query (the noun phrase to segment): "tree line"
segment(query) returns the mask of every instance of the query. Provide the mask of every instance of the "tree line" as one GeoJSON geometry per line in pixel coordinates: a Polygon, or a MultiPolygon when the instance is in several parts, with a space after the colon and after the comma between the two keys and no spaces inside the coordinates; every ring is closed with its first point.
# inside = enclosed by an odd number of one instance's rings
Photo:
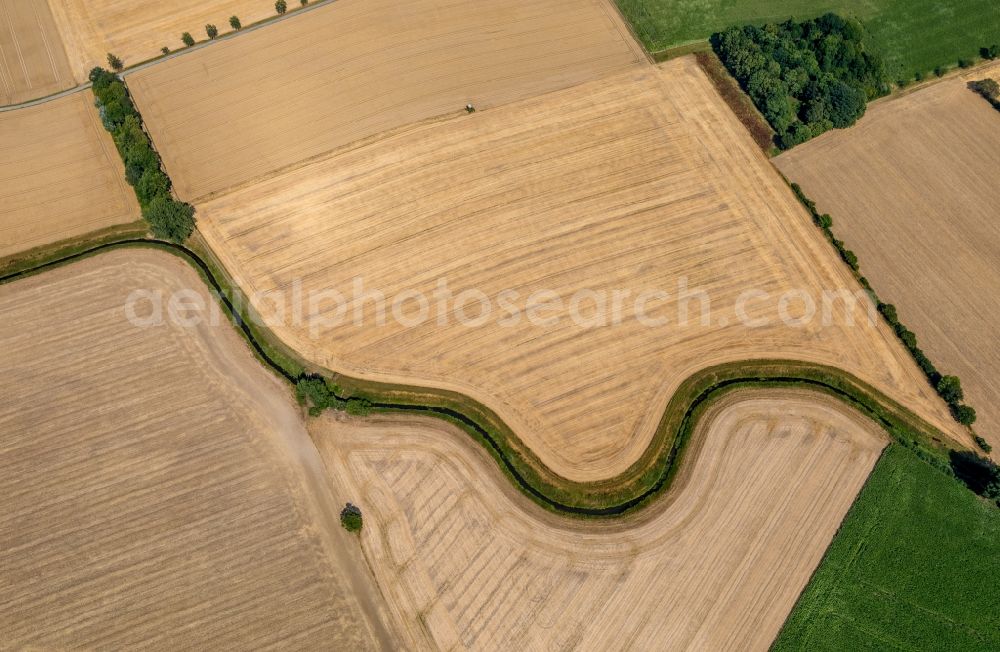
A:
{"type": "Polygon", "coordinates": [[[851,126],[864,114],[868,100],[887,94],[891,89],[882,59],[866,47],[864,30],[860,23],[829,13],[815,19],[797,22],[791,20],[778,24],[735,26],[710,36],[711,45],[728,70],[748,94],[776,133],[775,142],[782,149],[788,149],[830,129],[851,126]]]}
{"type": "MultiPolygon", "coordinates": [[[[867,278],[861,275],[858,258],[851,250],[847,249],[842,241],[836,238],[832,230],[833,220],[829,214],[819,214],[815,203],[805,195],[801,187],[795,183],[790,183],[792,190],[801,203],[807,208],[815,224],[820,228],[870,296],[882,316],[891,327],[924,373],[931,385],[948,405],[953,416],[961,425],[971,426],[976,420],[976,411],[970,406],[963,404],[964,393],[959,377],[941,374],[935,365],[918,345],[916,335],[899,320],[895,305],[882,302],[867,278]]],[[[989,453],[990,447],[986,441],[977,436],[976,440],[978,445],[989,453]]]]}
{"type": "Polygon", "coordinates": [[[144,217],[156,237],[176,242],[182,242],[190,235],[194,227],[194,208],[189,204],[175,200],[171,193],[172,183],[162,168],[161,161],[142,125],[141,117],[135,107],[122,80],[117,75],[97,66],[90,72],[89,76],[103,126],[112,136],[117,149],[124,163],[126,180],[133,187],[144,217]]]}

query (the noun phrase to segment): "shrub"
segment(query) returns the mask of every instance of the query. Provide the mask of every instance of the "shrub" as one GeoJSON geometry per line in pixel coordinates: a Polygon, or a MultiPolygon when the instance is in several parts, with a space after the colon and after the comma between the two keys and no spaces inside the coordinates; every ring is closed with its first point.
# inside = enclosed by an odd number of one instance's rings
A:
{"type": "Polygon", "coordinates": [[[275,3],[275,9],[278,14],[284,14],[287,10],[287,4],[285,0],[277,0],[275,3]]]}
{"type": "Polygon", "coordinates": [[[853,251],[846,249],[842,249],[840,253],[842,258],[854,272],[859,270],[859,261],[857,255],[853,251]]]}
{"type": "Polygon", "coordinates": [[[368,399],[362,398],[352,398],[347,400],[345,409],[348,414],[355,416],[366,416],[371,413],[372,405],[368,399]]]}
{"type": "Polygon", "coordinates": [[[343,527],[349,532],[359,532],[363,526],[363,521],[361,512],[359,508],[350,503],[346,503],[340,514],[340,520],[343,527]]]}
{"type": "Polygon", "coordinates": [[[217,27],[213,24],[205,24],[205,30],[207,35],[210,39],[214,39],[218,36],[218,31],[217,27]]]}
{"type": "Polygon", "coordinates": [[[152,232],[156,237],[180,243],[189,237],[194,228],[194,208],[189,204],[177,201],[166,195],[159,195],[151,200],[143,210],[143,216],[150,224],[152,232]]]}
{"type": "Polygon", "coordinates": [[[832,217],[828,214],[823,214],[818,216],[817,225],[824,229],[828,229],[832,228],[833,222],[832,217]]]}
{"type": "Polygon", "coordinates": [[[1000,497],[1000,468],[990,460],[982,457],[971,451],[951,451],[949,455],[952,469],[956,477],[962,481],[971,490],[975,493],[993,499],[1000,497]]]}
{"type": "Polygon", "coordinates": [[[991,100],[997,99],[1000,95],[1000,84],[995,80],[988,78],[970,83],[971,88],[988,99],[991,100]]]}
{"type": "Polygon", "coordinates": [[[300,377],[296,383],[296,397],[300,405],[317,408],[321,411],[330,406],[332,393],[326,382],[322,377],[314,375],[300,377]]]}
{"type": "Polygon", "coordinates": [[[948,69],[943,66],[938,66],[934,69],[934,73],[938,78],[942,77],[946,74],[947,70],[948,69]]]}
{"type": "Polygon", "coordinates": [[[989,453],[992,451],[992,447],[985,439],[978,435],[977,434],[974,438],[977,444],[984,452],[989,453]]]}
{"type": "Polygon", "coordinates": [[[170,53],[170,51],[169,47],[165,46],[164,45],[161,49],[162,54],[166,55],[170,53]]]}
{"type": "Polygon", "coordinates": [[[985,46],[980,49],[980,56],[985,59],[993,60],[1000,56],[1000,45],[996,44],[987,47],[985,46]]]}
{"type": "Polygon", "coordinates": [[[237,31],[241,29],[242,25],[240,19],[234,15],[229,18],[229,23],[232,29],[237,31]]]}
{"type": "Polygon", "coordinates": [[[883,315],[887,322],[894,326],[899,323],[897,311],[896,307],[892,304],[880,303],[878,307],[879,312],[883,315]]]}
{"type": "Polygon", "coordinates": [[[964,392],[961,386],[960,379],[955,376],[947,375],[942,377],[938,383],[936,388],[939,394],[945,401],[951,405],[957,405],[964,397],[964,392]]]}
{"type": "Polygon", "coordinates": [[[976,422],[977,418],[976,411],[970,406],[959,404],[952,407],[952,414],[956,421],[963,425],[970,426],[976,422]]]}
{"type": "Polygon", "coordinates": [[[305,6],[308,4],[308,0],[300,0],[300,2],[301,6],[305,6]]]}
{"type": "Polygon", "coordinates": [[[185,45],[189,47],[195,45],[195,40],[192,35],[188,32],[183,32],[181,39],[185,45]]]}
{"type": "Polygon", "coordinates": [[[958,61],[959,67],[964,69],[972,67],[974,65],[974,61],[971,59],[963,58],[958,61]]]}
{"type": "Polygon", "coordinates": [[[920,82],[924,80],[925,76],[925,74],[921,71],[917,71],[914,75],[914,79],[916,82],[920,82]]]}
{"type": "Polygon", "coordinates": [[[167,197],[171,187],[171,183],[168,177],[157,167],[150,167],[144,171],[135,186],[135,191],[141,205],[146,206],[155,198],[162,195],[167,197]]]}
{"type": "Polygon", "coordinates": [[[124,65],[121,59],[112,53],[107,53],[107,60],[112,69],[116,71],[120,71],[124,69],[124,65]]]}

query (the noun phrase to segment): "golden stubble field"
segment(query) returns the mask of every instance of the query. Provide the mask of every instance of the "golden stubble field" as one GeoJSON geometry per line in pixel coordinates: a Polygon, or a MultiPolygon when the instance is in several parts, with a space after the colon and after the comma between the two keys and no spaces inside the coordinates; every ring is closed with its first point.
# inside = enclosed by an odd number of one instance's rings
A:
{"type": "Polygon", "coordinates": [[[265,176],[360,139],[417,122],[462,111],[468,102],[481,109],[584,82],[646,61],[609,0],[340,0],[308,13],[127,75],[128,84],[181,198],[191,201],[265,176]]]}
{"type": "Polygon", "coordinates": [[[0,105],[13,104],[45,96],[76,85],[65,50],[48,4],[43,0],[0,0],[0,105]]]}
{"type": "Polygon", "coordinates": [[[124,179],[124,169],[112,139],[102,126],[90,92],[82,91],[34,106],[0,113],[0,139],[4,154],[0,161],[0,257],[34,247],[77,236],[109,226],[131,222],[140,218],[140,211],[135,195],[124,179]]]}
{"type": "Polygon", "coordinates": [[[123,307],[132,289],[169,292],[185,290],[207,302],[208,295],[198,275],[175,257],[146,249],[107,253],[0,288],[0,336],[5,352],[0,378],[0,489],[3,499],[0,522],[0,647],[15,649],[94,649],[207,647],[217,649],[312,648],[373,649],[386,637],[356,543],[340,528],[327,491],[324,469],[286,386],[265,371],[225,320],[219,326],[136,328],[127,321],[123,307]]]}
{"type": "MultiPolygon", "coordinates": [[[[162,46],[176,51],[185,47],[180,36],[187,31],[198,41],[206,40],[205,24],[215,24],[221,35],[230,31],[229,17],[236,14],[244,25],[275,15],[274,2],[269,0],[170,0],[166,2],[146,2],[135,0],[49,0],[74,73],[83,82],[93,66],[107,66],[106,55],[110,52],[121,58],[126,65],[133,65],[160,55],[162,46]]],[[[297,1],[288,3],[290,10],[298,6],[297,1]]]]}
{"type": "MultiPolygon", "coordinates": [[[[966,443],[966,438],[893,334],[880,321],[869,322],[864,301],[849,310],[836,301],[827,326],[820,315],[799,327],[783,324],[778,307],[781,294],[798,287],[820,304],[822,290],[860,289],[693,60],[686,58],[435,125],[427,125],[348,151],[199,205],[200,230],[263,314],[275,316],[273,291],[290,302],[297,291],[336,289],[348,302],[324,301],[271,323],[282,340],[317,364],[369,379],[456,390],[492,408],[552,470],[572,480],[611,478],[628,468],[648,445],[667,402],[679,383],[696,371],[725,362],[757,358],[791,358],[836,366],[860,377],[966,443]],[[541,313],[558,321],[538,326],[526,318],[530,294],[547,289],[566,302],[581,288],[598,292],[663,290],[672,296],[647,303],[650,316],[669,320],[663,327],[643,326],[626,302],[620,324],[580,326],[563,309],[541,313]],[[414,324],[416,301],[401,306],[406,322],[389,315],[379,327],[376,300],[353,300],[355,279],[392,299],[416,291],[433,298],[443,278],[453,295],[477,289],[493,300],[494,314],[474,328],[451,317],[414,324]],[[497,298],[505,290],[517,291],[521,320],[504,324],[497,298]],[[702,325],[701,300],[680,301],[681,282],[710,296],[710,323],[702,325]],[[748,323],[737,319],[740,294],[759,292],[743,304],[748,323]],[[688,324],[682,326],[682,302],[689,307],[688,324]],[[313,315],[329,321],[319,329],[313,315]]],[[[785,313],[792,318],[805,314],[805,300],[792,298],[785,313]]],[[[580,316],[593,315],[596,302],[583,298],[580,316]]],[[[465,314],[479,316],[479,304],[472,301],[465,314]]]]}
{"type": "Polygon", "coordinates": [[[821,210],[834,216],[834,231],[859,255],[862,269],[883,300],[897,306],[901,321],[917,334],[918,342],[943,373],[960,376],[968,401],[980,414],[976,429],[996,448],[1000,446],[1000,351],[994,326],[1000,318],[1000,175],[1000,113],[966,87],[967,80],[1000,75],[1000,65],[946,81],[897,99],[876,104],[854,129],[832,132],[780,156],[775,161],[784,174],[800,184],[821,210]]]}
{"type": "Polygon", "coordinates": [[[878,427],[832,399],[798,390],[729,394],[705,413],[676,483],[666,496],[640,514],[615,523],[575,523],[542,511],[517,492],[491,459],[465,433],[441,421],[396,416],[359,420],[324,418],[309,426],[338,490],[357,497],[366,519],[361,543],[409,649],[473,650],[768,649],[888,439],[878,427]]]}

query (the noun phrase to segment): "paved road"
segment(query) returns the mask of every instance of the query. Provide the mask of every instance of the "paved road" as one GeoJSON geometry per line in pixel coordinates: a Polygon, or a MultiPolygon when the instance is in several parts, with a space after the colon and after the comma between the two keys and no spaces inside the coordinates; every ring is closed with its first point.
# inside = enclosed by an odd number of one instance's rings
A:
{"type": "MultiPolygon", "coordinates": [[[[133,73],[157,64],[210,46],[217,42],[224,41],[271,25],[284,20],[290,19],[332,3],[337,0],[316,0],[308,5],[288,12],[283,15],[277,15],[241,29],[227,33],[212,40],[203,41],[192,46],[183,48],[125,69],[119,76],[123,78],[133,73]]],[[[15,104],[0,106],[0,112],[9,111],[39,105],[89,88],[93,85],[89,81],[74,87],[46,96],[15,104]]]]}

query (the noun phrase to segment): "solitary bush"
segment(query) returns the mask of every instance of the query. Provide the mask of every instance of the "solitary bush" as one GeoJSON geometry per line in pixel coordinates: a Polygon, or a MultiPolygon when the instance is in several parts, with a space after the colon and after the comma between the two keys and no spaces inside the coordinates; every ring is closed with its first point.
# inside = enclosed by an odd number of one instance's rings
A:
{"type": "Polygon", "coordinates": [[[217,27],[213,24],[205,24],[205,30],[207,35],[210,39],[214,39],[218,36],[218,31],[217,27]]]}
{"type": "Polygon", "coordinates": [[[1000,44],[995,44],[991,46],[985,46],[980,49],[980,55],[985,59],[993,60],[1000,56],[1000,44]]]}
{"type": "Polygon", "coordinates": [[[287,10],[287,4],[285,0],[277,0],[275,3],[275,9],[278,14],[284,14],[287,10]]]}
{"type": "Polygon", "coordinates": [[[974,65],[974,61],[971,59],[963,58],[958,61],[959,67],[964,69],[972,67],[974,65]]]}
{"type": "Polygon", "coordinates": [[[992,447],[985,439],[980,436],[976,435],[975,440],[977,444],[984,452],[989,453],[992,451],[992,447]]]}
{"type": "Polygon", "coordinates": [[[363,525],[363,521],[361,512],[359,508],[350,503],[346,503],[340,514],[341,525],[349,532],[357,532],[361,530],[363,525]]]}
{"type": "Polygon", "coordinates": [[[107,59],[108,63],[114,71],[119,71],[123,70],[124,66],[122,60],[118,57],[111,53],[107,53],[107,59]]]}
{"type": "Polygon", "coordinates": [[[229,23],[232,29],[237,30],[237,31],[241,29],[242,25],[240,19],[234,15],[229,18],[229,23]]]}
{"type": "Polygon", "coordinates": [[[947,70],[948,69],[943,66],[938,66],[934,69],[934,73],[938,78],[942,77],[946,74],[947,70]]]}
{"type": "Polygon", "coordinates": [[[301,6],[305,6],[308,4],[308,0],[300,0],[300,2],[301,6]]]}
{"type": "Polygon", "coordinates": [[[164,45],[161,49],[162,54],[166,55],[170,53],[170,51],[169,47],[165,46],[164,45]]]}
{"type": "Polygon", "coordinates": [[[184,44],[189,47],[195,45],[195,40],[192,35],[188,32],[184,32],[181,38],[184,44]]]}

